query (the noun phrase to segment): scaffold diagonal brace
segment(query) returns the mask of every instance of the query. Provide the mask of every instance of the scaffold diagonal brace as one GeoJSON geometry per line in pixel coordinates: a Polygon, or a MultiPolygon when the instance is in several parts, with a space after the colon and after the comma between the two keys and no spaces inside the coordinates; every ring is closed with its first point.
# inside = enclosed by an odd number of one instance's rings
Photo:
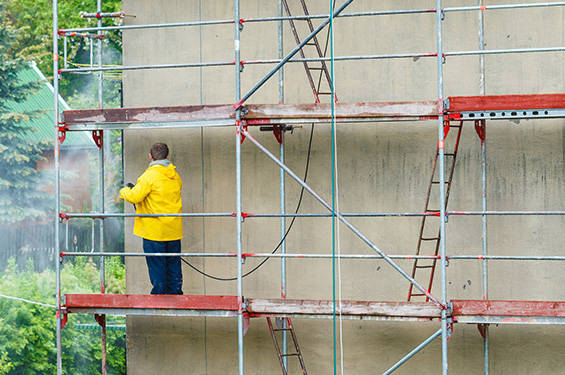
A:
{"type": "Polygon", "coordinates": [[[281,68],[312,39],[323,29],[331,22],[332,17],[336,17],[354,0],[347,0],[332,14],[334,15],[327,18],[312,32],[285,57],[247,93],[234,105],[234,109],[239,109],[248,98],[254,93],[281,68]]]}
{"type": "Polygon", "coordinates": [[[332,213],[364,242],[373,250],[383,257],[384,260],[388,263],[405,278],[424,294],[439,307],[443,309],[446,308],[443,304],[423,287],[399,266],[386,254],[374,244],[354,226],[340,213],[335,211],[329,203],[328,203],[320,196],[307,184],[303,181],[291,170],[271,153],[261,144],[255,139],[244,129],[242,129],[242,134],[245,134],[247,138],[272,160],[307,191],[327,209],[332,213]]]}
{"type": "Polygon", "coordinates": [[[396,363],[389,369],[382,374],[384,375],[388,375],[395,371],[397,369],[403,364],[424,348],[436,338],[441,335],[442,331],[442,329],[440,329],[437,331],[414,349],[404,357],[396,363]]]}

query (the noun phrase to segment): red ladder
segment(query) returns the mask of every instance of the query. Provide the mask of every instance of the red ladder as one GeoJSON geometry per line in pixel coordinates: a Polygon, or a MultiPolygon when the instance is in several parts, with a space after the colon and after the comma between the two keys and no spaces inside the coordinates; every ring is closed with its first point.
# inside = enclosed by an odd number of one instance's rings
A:
{"type": "MultiPolygon", "coordinates": [[[[283,358],[294,357],[298,358],[301,368],[302,374],[307,375],[307,373],[304,362],[292,324],[290,318],[287,317],[280,319],[281,323],[278,328],[274,328],[272,323],[271,318],[267,317],[267,321],[271,334],[277,353],[278,358],[280,363],[283,375],[288,375],[287,369],[285,367],[284,363],[283,358]],[[295,352],[293,353],[282,354],[280,348],[275,332],[290,332],[292,339],[294,344],[295,352]]],[[[279,321],[277,318],[277,325],[279,321]]]]}
{"type": "MultiPolygon", "coordinates": [[[[325,95],[331,98],[331,77],[325,61],[317,61],[313,62],[303,61],[303,65],[310,85],[315,98],[315,103],[320,103],[320,96],[325,95]],[[326,91],[320,91],[322,77],[325,77],[328,85],[326,91]],[[317,84],[314,80],[312,72],[316,72],[316,71],[320,73],[317,84]],[[321,63],[319,67],[317,63],[321,63]]],[[[325,56],[325,53],[320,46],[317,36],[314,36],[299,52],[301,58],[306,59],[308,53],[310,58],[321,58],[325,56]],[[306,49],[307,46],[311,48],[306,49]]],[[[289,21],[292,33],[298,46],[302,42],[296,27],[295,20],[291,19],[289,21]]],[[[315,29],[310,18],[304,20],[311,34],[315,29]]],[[[291,17],[291,12],[287,0],[282,0],[282,3],[288,16],[291,17]]],[[[309,12],[306,5],[305,0],[300,0],[300,1],[304,15],[308,16],[309,12]]],[[[337,102],[337,97],[334,92],[335,101],[337,102]]]]}
{"type": "MultiPolygon", "coordinates": [[[[439,185],[439,176],[436,176],[439,152],[437,148],[432,169],[431,178],[428,187],[424,212],[430,214],[437,214],[438,216],[423,216],[421,222],[416,252],[416,255],[432,255],[437,256],[439,252],[440,238],[439,221],[439,209],[430,209],[430,198],[433,185],[439,185]]],[[[445,163],[447,167],[445,170],[445,183],[446,187],[445,198],[445,208],[447,208],[453,177],[457,154],[463,125],[463,120],[457,125],[450,125],[450,121],[446,120],[444,125],[445,163]],[[448,137],[450,128],[457,129],[454,136],[455,140],[452,151],[447,152],[448,142],[448,137]]],[[[415,259],[413,265],[411,277],[425,287],[426,277],[430,277],[427,281],[427,293],[431,292],[437,259],[415,259]]],[[[414,288],[414,284],[410,284],[409,288],[407,301],[412,301],[412,297],[424,297],[427,303],[429,299],[425,294],[414,288]]]]}

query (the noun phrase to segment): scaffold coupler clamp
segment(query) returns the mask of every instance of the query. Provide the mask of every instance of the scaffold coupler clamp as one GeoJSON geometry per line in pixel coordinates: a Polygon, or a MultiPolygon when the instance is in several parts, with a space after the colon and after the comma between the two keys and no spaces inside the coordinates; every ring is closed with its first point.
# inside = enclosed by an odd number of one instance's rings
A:
{"type": "Polygon", "coordinates": [[[61,223],[65,223],[70,220],[69,216],[67,214],[63,213],[59,213],[59,219],[61,223]]]}
{"type": "Polygon", "coordinates": [[[443,107],[444,111],[445,111],[449,110],[450,106],[450,103],[449,98],[444,98],[443,101],[443,107]]]}

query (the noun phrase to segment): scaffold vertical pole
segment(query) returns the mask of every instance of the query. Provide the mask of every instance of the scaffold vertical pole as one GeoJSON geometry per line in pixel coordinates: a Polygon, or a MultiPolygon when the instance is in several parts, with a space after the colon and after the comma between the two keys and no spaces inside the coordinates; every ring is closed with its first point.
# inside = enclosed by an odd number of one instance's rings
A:
{"type": "MultiPolygon", "coordinates": [[[[483,121],[483,138],[480,139],[481,143],[481,187],[482,209],[483,213],[487,210],[486,191],[486,123],[483,121]]],[[[488,325],[484,325],[483,334],[484,375],[489,375],[489,338],[488,325]]],[[[482,253],[484,257],[488,254],[487,239],[487,219],[486,215],[481,215],[481,227],[482,253]]],[[[486,95],[485,80],[485,73],[484,54],[479,55],[479,67],[480,81],[479,83],[480,95],[486,95]]],[[[484,11],[479,8],[478,15],[479,50],[484,50],[484,11]]],[[[487,260],[485,257],[482,261],[483,293],[483,299],[488,300],[488,269],[487,260]]],[[[478,0],[479,7],[483,7],[483,0],[478,0]]]]}
{"type": "MultiPolygon", "coordinates": [[[[105,145],[103,132],[101,135],[101,143],[99,146],[99,160],[100,166],[99,170],[100,174],[99,178],[100,194],[100,211],[103,215],[105,211],[104,184],[105,169],[104,162],[104,149],[105,145]]],[[[106,330],[104,325],[101,330],[101,359],[102,375],[107,375],[107,365],[106,330]]],[[[100,256],[100,290],[103,295],[105,292],[105,256],[100,256]]],[[[98,96],[99,108],[103,109],[103,80],[102,71],[98,71],[98,96]]],[[[104,219],[100,219],[99,234],[99,247],[101,254],[104,250],[104,219]]],[[[98,37],[98,49],[97,53],[98,61],[98,69],[102,68],[102,38],[98,37]]],[[[97,14],[99,15],[102,11],[102,0],[97,0],[97,14]]],[[[97,25],[100,29],[102,25],[102,18],[97,16],[97,25]]],[[[101,36],[101,30],[97,30],[97,35],[101,36]]],[[[105,314],[102,319],[105,323],[105,314]]]]}
{"type": "MultiPolygon", "coordinates": [[[[103,91],[102,93],[103,85],[103,78],[102,76],[103,72],[99,70],[98,75],[98,94],[99,108],[102,109],[103,105],[103,91]]],[[[102,68],[102,38],[100,37],[102,33],[101,30],[97,30],[97,35],[99,36],[97,39],[98,48],[97,52],[98,66],[99,69],[102,68]]],[[[102,10],[102,6],[101,1],[103,0],[97,0],[97,14],[100,14],[102,10]]],[[[98,28],[102,27],[102,18],[97,16],[97,26],[98,28]]]]}
{"type": "MultiPolygon", "coordinates": [[[[280,179],[280,211],[283,216],[285,213],[285,170],[279,167],[280,179]]],[[[286,258],[281,256],[281,298],[286,299],[286,258]]],[[[288,371],[287,342],[287,331],[282,331],[282,337],[281,350],[284,368],[288,371]]],[[[284,66],[278,71],[278,81],[279,101],[280,105],[284,103],[284,66]]],[[[286,243],[285,239],[286,229],[286,218],[281,216],[280,221],[281,249],[281,254],[286,254],[286,243]]],[[[281,19],[278,23],[278,58],[283,59],[283,22],[281,19]]],[[[281,132],[280,153],[280,159],[281,163],[285,164],[285,133],[283,129],[281,132]]],[[[283,12],[282,5],[282,0],[278,0],[277,14],[280,18],[283,12]]],[[[286,319],[282,319],[283,329],[288,327],[286,319]]]]}
{"type": "MultiPolygon", "coordinates": [[[[444,121],[443,74],[443,65],[444,61],[443,52],[443,21],[444,15],[442,5],[442,0],[436,0],[436,31],[437,53],[437,74],[438,96],[438,144],[439,180],[440,231],[440,245],[441,267],[441,302],[443,306],[447,305],[446,253],[446,211],[445,202],[446,198],[445,183],[444,121]]],[[[443,307],[441,315],[442,347],[442,375],[448,375],[448,352],[447,348],[448,334],[447,309],[443,307]]]]}
{"type": "MultiPolygon", "coordinates": [[[[236,237],[237,259],[237,284],[238,306],[238,363],[239,375],[244,375],[244,352],[243,329],[243,308],[242,285],[242,226],[241,173],[241,141],[242,137],[241,132],[241,109],[237,108],[235,113],[236,119],[236,156],[236,237]]],[[[234,0],[234,13],[235,35],[234,39],[235,59],[235,100],[239,103],[241,96],[240,45],[240,15],[239,0],[234,0]]]]}
{"type": "Polygon", "coordinates": [[[54,249],[55,247],[56,289],[56,337],[57,369],[57,375],[62,375],[62,354],[61,331],[62,327],[61,322],[62,317],[61,310],[61,279],[60,274],[61,270],[60,243],[59,245],[60,229],[59,224],[60,202],[60,164],[59,155],[60,151],[59,130],[59,109],[58,94],[59,90],[58,73],[59,68],[58,59],[58,0],[53,0],[52,7],[53,30],[52,34],[53,42],[53,76],[54,98],[54,157],[55,179],[55,215],[54,220],[55,240],[54,249]]]}

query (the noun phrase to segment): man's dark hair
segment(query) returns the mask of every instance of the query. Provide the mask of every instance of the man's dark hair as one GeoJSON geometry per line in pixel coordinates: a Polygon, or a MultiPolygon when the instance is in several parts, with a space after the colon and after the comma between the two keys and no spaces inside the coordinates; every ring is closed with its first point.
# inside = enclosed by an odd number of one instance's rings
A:
{"type": "Polygon", "coordinates": [[[169,153],[169,149],[167,145],[163,143],[155,143],[151,148],[150,153],[154,161],[155,160],[160,160],[165,159],[168,157],[169,153]]]}

